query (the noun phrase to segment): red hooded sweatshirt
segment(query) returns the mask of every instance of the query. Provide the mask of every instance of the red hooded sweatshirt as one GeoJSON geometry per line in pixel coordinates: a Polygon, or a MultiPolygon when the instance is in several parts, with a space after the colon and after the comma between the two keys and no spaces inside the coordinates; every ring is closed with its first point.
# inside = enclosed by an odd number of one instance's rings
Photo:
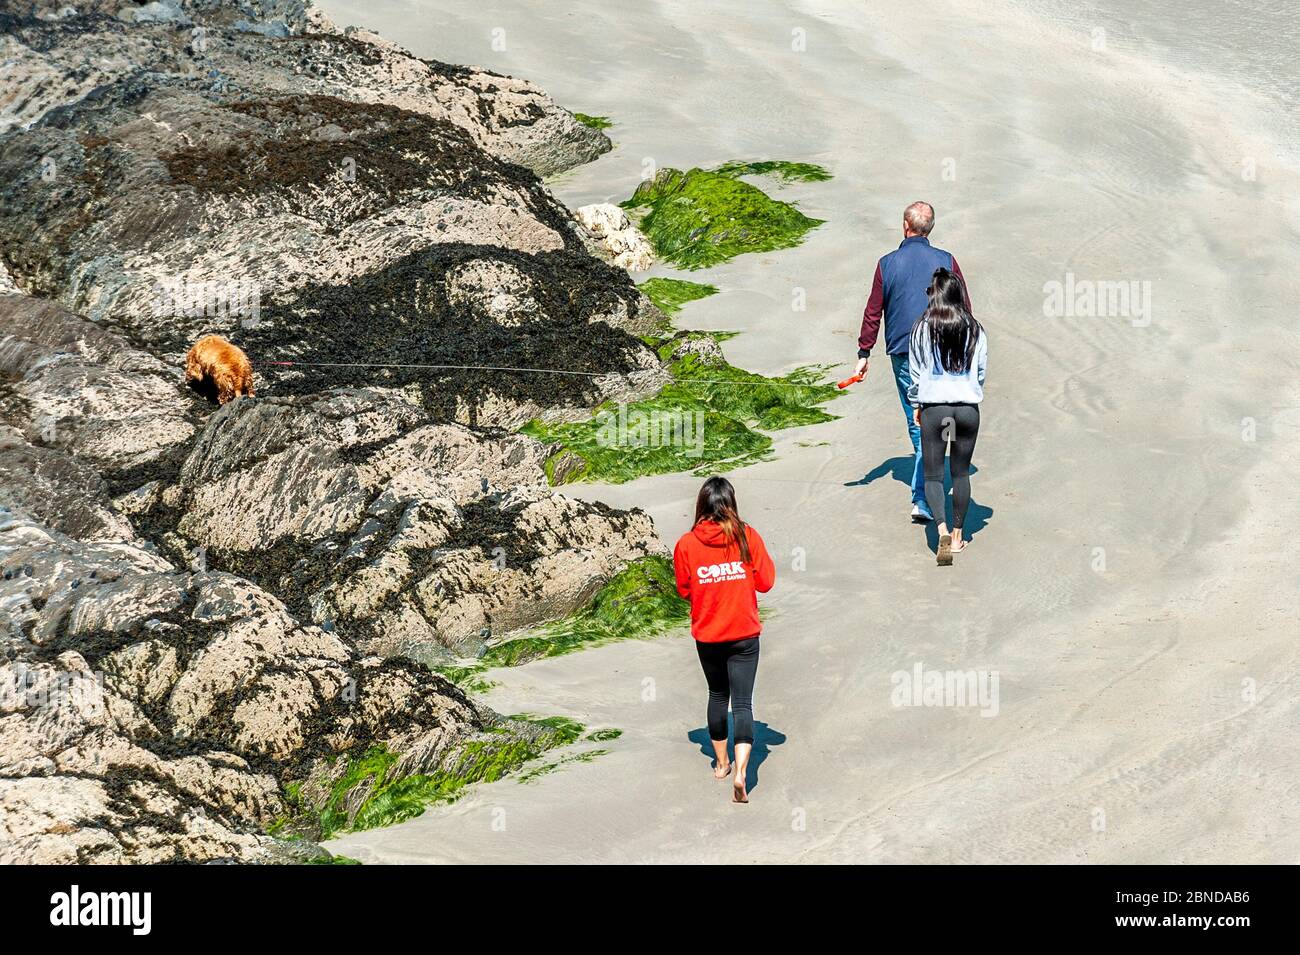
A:
{"type": "Polygon", "coordinates": [[[728,543],[722,527],[715,522],[702,521],[678,541],[674,551],[674,564],[678,593],[691,604],[692,633],[697,641],[710,643],[734,641],[756,636],[761,632],[757,603],[757,592],[768,592],[775,582],[775,569],[761,536],[751,527],[745,527],[751,558],[750,563],[742,563],[738,546],[728,543]]]}

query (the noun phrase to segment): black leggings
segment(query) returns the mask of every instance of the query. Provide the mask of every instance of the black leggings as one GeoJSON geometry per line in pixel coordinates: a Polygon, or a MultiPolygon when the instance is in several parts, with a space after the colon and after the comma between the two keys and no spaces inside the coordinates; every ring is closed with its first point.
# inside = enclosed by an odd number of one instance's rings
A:
{"type": "Polygon", "coordinates": [[[946,442],[949,437],[948,426],[950,421],[952,439],[950,465],[952,480],[953,514],[952,529],[962,529],[970,500],[969,469],[978,433],[980,420],[979,406],[970,404],[943,405],[942,404],[923,406],[921,413],[921,444],[926,501],[936,521],[945,523],[944,464],[946,442]]]}
{"type": "Polygon", "coordinates": [[[727,716],[729,698],[734,718],[734,743],[753,743],[753,722],[752,699],[759,657],[759,638],[755,636],[736,641],[709,643],[696,641],[697,650],[709,689],[707,712],[707,719],[710,738],[716,741],[725,741],[728,735],[727,716]]]}

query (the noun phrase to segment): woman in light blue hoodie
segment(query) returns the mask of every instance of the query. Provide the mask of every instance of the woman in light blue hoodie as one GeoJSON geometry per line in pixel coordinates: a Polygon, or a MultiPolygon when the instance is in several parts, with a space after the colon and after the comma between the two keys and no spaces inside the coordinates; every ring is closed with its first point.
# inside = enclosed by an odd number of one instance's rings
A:
{"type": "Polygon", "coordinates": [[[912,328],[909,361],[912,385],[908,396],[921,431],[922,460],[926,500],[937,523],[940,536],[936,562],[942,566],[951,565],[953,556],[969,545],[963,537],[963,526],[970,499],[969,468],[979,428],[987,354],[987,335],[965,306],[965,290],[961,277],[945,268],[938,268],[932,277],[927,308],[912,328]],[[947,524],[943,478],[945,445],[951,439],[950,464],[953,494],[953,518],[951,533],[947,524]]]}

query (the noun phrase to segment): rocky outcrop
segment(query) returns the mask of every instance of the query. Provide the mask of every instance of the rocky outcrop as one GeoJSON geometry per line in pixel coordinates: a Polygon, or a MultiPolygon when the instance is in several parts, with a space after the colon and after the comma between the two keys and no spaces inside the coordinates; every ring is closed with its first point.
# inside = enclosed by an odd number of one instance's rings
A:
{"type": "Polygon", "coordinates": [[[199,861],[218,858],[283,862],[311,849],[283,844],[260,832],[286,813],[282,783],[326,773],[332,757],[377,744],[419,756],[418,772],[437,768],[471,742],[513,732],[510,725],[474,705],[454,687],[417,664],[363,655],[338,634],[296,622],[281,602],[247,581],[222,572],[182,572],[144,546],[117,542],[82,543],[12,513],[0,512],[0,603],[5,609],[0,635],[5,661],[0,672],[0,862],[199,861]]]}
{"type": "Polygon", "coordinates": [[[632,272],[647,271],[654,263],[654,254],[652,244],[631,222],[625,211],[618,206],[610,203],[600,203],[579,207],[574,214],[576,219],[590,234],[595,242],[600,254],[615,265],[632,272]]]}
{"type": "Polygon", "coordinates": [[[446,657],[475,655],[491,636],[573,612],[625,561],[663,551],[649,518],[563,498],[544,487],[545,447],[527,436],[488,434],[456,424],[431,423],[418,406],[389,393],[341,390],[315,399],[272,399],[214,415],[182,467],[178,481],[151,500],[142,520],[176,527],[163,541],[251,577],[286,598],[303,619],[346,632],[372,652],[394,653],[409,643],[442,646],[446,657]]]}
{"type": "Polygon", "coordinates": [[[55,303],[21,294],[0,296],[0,380],[6,383],[0,394],[0,417],[19,428],[27,441],[70,455],[120,484],[130,484],[194,437],[207,415],[207,409],[185,391],[174,367],[139,349],[121,336],[83,319],[55,303]]]}
{"type": "Polygon", "coordinates": [[[246,350],[261,377],[258,393],[313,392],[334,384],[418,388],[432,410],[465,423],[512,426],[547,411],[575,415],[609,397],[650,394],[664,383],[655,355],[632,335],[653,326],[660,316],[621,273],[589,256],[569,215],[528,172],[482,152],[458,126],[388,106],[360,105],[336,98],[294,95],[239,99],[202,88],[184,76],[132,75],[48,116],[38,127],[0,140],[4,203],[0,216],[0,255],[28,293],[56,297],[78,314],[115,326],[171,361],[201,334],[220,333],[246,350]],[[563,370],[563,375],[520,372],[519,368],[563,370]],[[467,373],[466,366],[503,370],[467,373]]]}
{"type": "Polygon", "coordinates": [[[96,0],[70,12],[41,2],[0,2],[6,72],[0,93],[0,395],[0,860],[57,862],[299,858],[265,833],[302,808],[287,792],[328,794],[357,754],[383,751],[401,773],[449,774],[485,745],[520,740],[536,751],[540,729],[497,717],[420,664],[475,655],[491,638],[575,611],[632,559],[664,552],[648,517],[553,495],[542,470],[550,449],[514,429],[534,418],[565,422],[606,401],[646,397],[667,381],[661,359],[637,337],[664,320],[621,270],[590,255],[588,236],[536,177],[593,157],[609,144],[524,81],[418,59],[362,31],[341,31],[296,0],[161,0],[143,5],[96,0]],[[180,357],[196,337],[222,333],[252,357],[258,394],[217,407],[182,382],[180,357]]]}
{"type": "Polygon", "coordinates": [[[4,0],[0,5],[0,55],[6,63],[5,83],[0,95],[0,130],[31,125],[54,109],[73,105],[98,89],[143,72],[188,78],[198,88],[238,98],[243,93],[287,93],[336,97],[355,102],[388,105],[454,125],[485,151],[545,176],[592,160],[612,147],[606,135],[581,123],[530,82],[478,69],[420,59],[369,31],[339,27],[302,0],[166,0],[139,5],[123,0],[4,0]]]}

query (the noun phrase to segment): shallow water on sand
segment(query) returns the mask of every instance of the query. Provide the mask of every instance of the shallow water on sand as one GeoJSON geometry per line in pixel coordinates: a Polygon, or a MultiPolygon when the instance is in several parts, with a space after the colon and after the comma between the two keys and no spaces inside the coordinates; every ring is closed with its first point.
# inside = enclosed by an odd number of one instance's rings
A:
{"type": "Polygon", "coordinates": [[[1098,26],[1106,31],[1108,41],[1135,49],[1146,49],[1154,56],[1194,71],[1218,74],[1277,101],[1280,111],[1278,118],[1292,134],[1300,128],[1293,110],[1300,106],[1300,76],[1294,63],[1300,51],[1300,6],[1291,0],[1198,0],[1194,3],[1160,0],[1023,0],[1027,9],[1049,20],[1074,24],[1089,31],[1098,26]]]}

